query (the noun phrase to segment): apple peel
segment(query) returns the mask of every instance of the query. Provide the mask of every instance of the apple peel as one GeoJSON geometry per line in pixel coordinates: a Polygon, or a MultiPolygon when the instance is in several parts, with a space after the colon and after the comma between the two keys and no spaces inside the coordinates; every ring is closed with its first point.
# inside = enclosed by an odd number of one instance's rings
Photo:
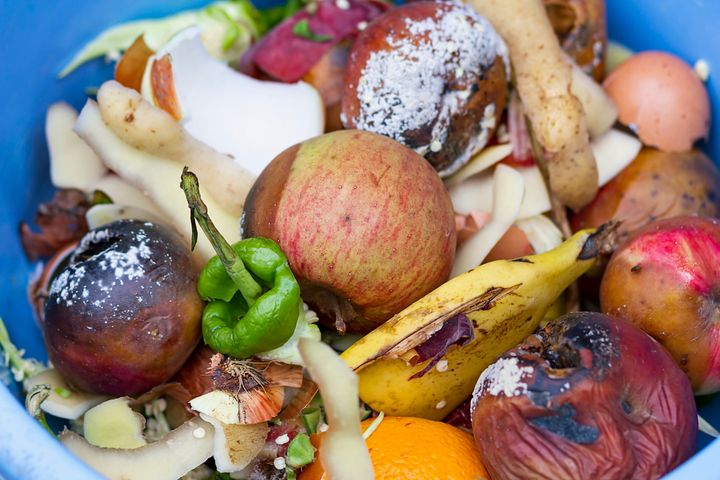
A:
{"type": "Polygon", "coordinates": [[[78,114],[72,107],[62,101],[49,106],[46,117],[45,131],[50,159],[50,175],[53,186],[57,188],[74,188],[85,191],[90,191],[93,184],[106,175],[107,169],[95,153],[73,130],[78,114]]]}
{"type": "Polygon", "coordinates": [[[119,139],[131,146],[149,154],[171,160],[181,166],[187,166],[195,172],[212,197],[228,212],[239,217],[242,212],[245,199],[256,177],[227,155],[222,154],[193,137],[168,113],[151,105],[140,94],[113,81],[103,83],[97,94],[98,105],[103,120],[119,139]]]}
{"type": "Polygon", "coordinates": [[[131,478],[135,480],[175,480],[183,476],[210,458],[214,448],[214,427],[200,418],[195,418],[188,421],[158,441],[136,449],[116,449],[96,447],[76,433],[66,430],[59,435],[59,440],[68,450],[105,477],[111,480],[125,480],[131,478]]]}
{"type": "Polygon", "coordinates": [[[450,278],[455,277],[479,265],[517,219],[519,214],[525,192],[525,184],[523,176],[516,170],[501,163],[495,169],[494,173],[492,217],[488,223],[476,234],[461,245],[458,249],[450,278]]]}
{"type": "Polygon", "coordinates": [[[368,450],[362,435],[358,402],[358,377],[332,349],[324,343],[308,339],[300,339],[299,346],[301,356],[313,380],[317,383],[323,400],[329,428],[324,435],[319,457],[327,477],[336,480],[369,480],[374,478],[373,468],[368,450]]]}
{"type": "MultiPolygon", "coordinates": [[[[97,104],[89,99],[78,118],[75,130],[96,152],[107,166],[117,173],[125,180],[141,190],[146,191],[148,195],[172,222],[176,230],[190,243],[191,237],[188,212],[183,192],[178,185],[183,166],[171,160],[151,155],[121,141],[103,121],[97,104]]],[[[226,233],[230,242],[238,241],[237,218],[220,206],[212,197],[203,193],[207,206],[213,213],[214,220],[219,229],[226,233]]],[[[205,237],[199,237],[195,251],[195,259],[203,265],[216,254],[213,247],[205,237]]]]}

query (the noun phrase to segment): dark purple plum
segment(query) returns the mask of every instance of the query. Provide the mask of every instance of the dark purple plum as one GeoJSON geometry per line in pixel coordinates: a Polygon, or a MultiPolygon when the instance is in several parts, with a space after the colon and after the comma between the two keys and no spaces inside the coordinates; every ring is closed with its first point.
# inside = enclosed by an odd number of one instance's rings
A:
{"type": "Polygon", "coordinates": [[[180,369],[200,339],[200,323],[203,304],[196,291],[197,274],[192,266],[189,249],[177,234],[157,224],[133,220],[121,220],[93,230],[84,236],[66,266],[52,281],[45,309],[44,335],[49,358],[61,375],[74,386],[85,391],[118,396],[142,393],[166,381],[180,369]]]}

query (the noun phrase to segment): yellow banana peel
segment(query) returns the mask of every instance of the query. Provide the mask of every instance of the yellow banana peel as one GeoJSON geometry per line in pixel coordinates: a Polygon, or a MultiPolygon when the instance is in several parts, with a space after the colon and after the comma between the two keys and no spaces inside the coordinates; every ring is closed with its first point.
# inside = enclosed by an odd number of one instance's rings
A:
{"type": "Polygon", "coordinates": [[[606,225],[597,230],[582,230],[556,248],[545,253],[512,260],[501,260],[482,265],[449,281],[405,309],[351,346],[341,356],[359,375],[360,398],[375,410],[394,415],[441,419],[454,409],[470,395],[481,372],[507,350],[513,347],[536,330],[548,310],[568,286],[595,264],[598,255],[603,252],[614,232],[614,225],[606,225]],[[474,338],[465,346],[451,346],[437,366],[418,378],[409,379],[431,360],[412,365],[414,348],[422,344],[443,326],[444,322],[460,313],[465,314],[473,325],[474,338]]]}

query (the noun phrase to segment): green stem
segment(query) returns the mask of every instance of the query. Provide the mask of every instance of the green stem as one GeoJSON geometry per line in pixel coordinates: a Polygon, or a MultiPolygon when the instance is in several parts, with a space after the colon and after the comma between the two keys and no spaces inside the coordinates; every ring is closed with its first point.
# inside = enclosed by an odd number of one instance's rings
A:
{"type": "Polygon", "coordinates": [[[208,215],[207,208],[201,197],[197,176],[185,167],[181,177],[181,187],[185,194],[191,213],[192,235],[192,248],[194,249],[197,238],[197,228],[195,222],[197,221],[223,264],[229,276],[242,294],[249,306],[253,305],[262,293],[262,287],[254,279],[232,247],[217,229],[208,215]]]}

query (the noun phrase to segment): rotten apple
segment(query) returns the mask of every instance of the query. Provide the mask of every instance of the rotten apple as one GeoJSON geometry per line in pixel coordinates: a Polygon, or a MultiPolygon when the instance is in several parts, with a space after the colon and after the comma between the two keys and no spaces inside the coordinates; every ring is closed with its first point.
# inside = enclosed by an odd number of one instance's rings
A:
{"type": "Polygon", "coordinates": [[[720,220],[696,216],[685,216],[653,222],[637,232],[612,256],[601,282],[600,303],[603,312],[629,320],[654,337],[671,353],[678,364],[689,377],[696,394],[705,394],[720,391],[720,220]]]}
{"type": "Polygon", "coordinates": [[[476,385],[471,406],[473,433],[484,464],[493,479],[561,478],[566,479],[657,479],[694,454],[697,434],[697,414],[690,382],[659,343],[630,323],[598,313],[582,312],[566,315],[548,324],[545,328],[505,354],[483,372],[476,385]]]}
{"type": "Polygon", "coordinates": [[[45,308],[44,336],[50,361],[66,380],[79,389],[113,396],[136,395],[163,383],[179,370],[198,342],[200,335],[200,321],[203,305],[196,291],[196,274],[192,267],[189,250],[177,234],[153,223],[130,220],[121,220],[93,230],[84,236],[64,269],[59,272],[52,282],[45,308]]]}
{"type": "Polygon", "coordinates": [[[327,322],[334,323],[338,330],[369,331],[447,280],[453,263],[456,241],[454,214],[450,200],[442,182],[430,165],[418,154],[389,138],[364,131],[342,130],[311,139],[288,149],[273,160],[259,177],[248,196],[243,217],[242,228],[244,237],[268,237],[276,241],[287,255],[291,267],[300,283],[304,300],[327,322]]]}

